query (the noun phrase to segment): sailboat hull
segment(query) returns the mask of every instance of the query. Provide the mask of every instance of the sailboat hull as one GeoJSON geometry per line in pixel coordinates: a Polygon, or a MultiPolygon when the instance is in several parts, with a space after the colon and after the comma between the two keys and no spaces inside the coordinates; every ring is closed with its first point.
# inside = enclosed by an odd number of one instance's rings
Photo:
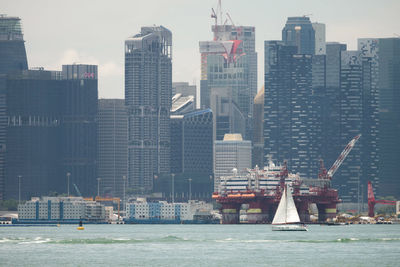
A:
{"type": "Polygon", "coordinates": [[[273,225],[272,228],[273,231],[308,231],[307,227],[304,225],[288,224],[286,225],[273,225]]]}

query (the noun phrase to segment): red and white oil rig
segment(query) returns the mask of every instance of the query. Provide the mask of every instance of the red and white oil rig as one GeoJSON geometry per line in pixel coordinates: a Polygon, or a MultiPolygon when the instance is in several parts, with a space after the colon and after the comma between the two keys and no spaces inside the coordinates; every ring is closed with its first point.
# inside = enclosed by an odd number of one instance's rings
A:
{"type": "Polygon", "coordinates": [[[240,221],[240,211],[242,204],[248,204],[247,215],[248,223],[267,223],[271,222],[280,200],[285,184],[292,190],[294,199],[301,221],[306,222],[310,222],[309,209],[309,205],[315,203],[318,209],[318,219],[320,223],[336,216],[336,205],[342,201],[338,197],[338,193],[336,189],[331,188],[331,180],[333,176],[361,136],[362,135],[358,135],[350,141],[332,166],[327,172],[321,159],[320,164],[320,168],[318,179],[302,179],[296,174],[289,173],[286,162],[282,166],[277,166],[270,160],[269,165],[260,170],[257,166],[253,169],[248,169],[246,175],[238,175],[235,169],[232,176],[222,177],[219,187],[218,192],[214,192],[212,197],[216,202],[221,204],[222,224],[238,224],[240,221]]]}

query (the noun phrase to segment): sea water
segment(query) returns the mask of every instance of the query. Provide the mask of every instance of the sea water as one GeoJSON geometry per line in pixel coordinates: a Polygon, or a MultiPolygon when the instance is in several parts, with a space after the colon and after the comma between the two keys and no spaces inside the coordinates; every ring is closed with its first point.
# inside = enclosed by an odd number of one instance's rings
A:
{"type": "Polygon", "coordinates": [[[309,232],[276,232],[271,230],[271,225],[84,225],[85,230],[79,232],[76,225],[62,225],[58,227],[0,227],[0,266],[400,266],[400,224],[398,225],[365,225],[331,226],[309,225],[309,232]]]}

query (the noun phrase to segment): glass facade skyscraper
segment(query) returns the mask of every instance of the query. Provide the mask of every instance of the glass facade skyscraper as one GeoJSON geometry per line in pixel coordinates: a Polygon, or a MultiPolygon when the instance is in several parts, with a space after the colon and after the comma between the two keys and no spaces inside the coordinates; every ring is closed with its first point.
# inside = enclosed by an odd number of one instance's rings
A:
{"type": "Polygon", "coordinates": [[[282,31],[282,40],[286,45],[297,46],[297,54],[304,54],[315,55],[315,31],[309,17],[304,16],[302,17],[288,17],[286,24],[282,31]]]}
{"type": "Polygon", "coordinates": [[[371,181],[375,181],[374,187],[378,189],[377,193],[382,196],[391,196],[400,197],[400,185],[398,175],[400,172],[400,167],[398,163],[400,160],[400,140],[398,136],[400,129],[400,38],[363,38],[358,40],[358,48],[361,52],[363,58],[370,58],[371,62],[371,94],[380,101],[374,103],[378,106],[378,117],[379,121],[378,130],[370,134],[378,134],[378,162],[374,166],[379,172],[371,177],[371,181]]]}
{"type": "MultiPolygon", "coordinates": [[[[292,172],[299,172],[302,177],[312,177],[316,175],[316,171],[313,167],[314,162],[317,161],[313,138],[315,133],[313,128],[315,124],[315,110],[313,104],[314,99],[312,88],[312,55],[296,55],[297,47],[293,46],[288,46],[279,41],[265,41],[265,87],[264,110],[264,156],[270,156],[274,161],[281,162],[288,159],[288,165],[292,172]]],[[[268,164],[266,157],[264,163],[268,164]]]]}
{"type": "Polygon", "coordinates": [[[98,130],[97,134],[98,138],[98,150],[97,163],[97,174],[101,179],[101,189],[102,195],[123,198],[123,192],[124,182],[126,187],[127,188],[126,180],[124,181],[123,177],[127,178],[128,160],[128,148],[127,144],[128,128],[128,119],[124,99],[99,99],[99,103],[97,120],[98,124],[98,130]]]}
{"type": "Polygon", "coordinates": [[[172,83],[172,33],[163,26],[154,26],[150,27],[142,27],[141,32],[125,41],[125,103],[128,113],[128,175],[129,185],[143,192],[150,192],[153,188],[153,179],[156,175],[170,172],[170,127],[169,122],[170,118],[172,83]]]}
{"type": "Polygon", "coordinates": [[[4,199],[5,187],[5,172],[6,134],[7,121],[6,108],[6,74],[12,72],[26,70],[28,69],[27,59],[20,18],[16,17],[8,17],[4,15],[0,15],[0,200],[4,199]]]}

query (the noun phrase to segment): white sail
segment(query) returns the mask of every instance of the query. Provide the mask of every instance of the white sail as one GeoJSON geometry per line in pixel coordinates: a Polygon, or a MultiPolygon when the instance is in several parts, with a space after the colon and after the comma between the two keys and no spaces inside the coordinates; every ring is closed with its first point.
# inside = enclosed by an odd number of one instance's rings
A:
{"type": "Polygon", "coordinates": [[[282,193],[281,199],[274,217],[272,223],[273,224],[285,224],[286,222],[287,205],[286,190],[286,186],[284,189],[283,195],[282,193]]]}
{"type": "Polygon", "coordinates": [[[287,191],[287,195],[286,199],[287,207],[286,206],[287,212],[286,223],[296,223],[300,222],[300,219],[294,202],[291,191],[289,188],[287,191]]]}

